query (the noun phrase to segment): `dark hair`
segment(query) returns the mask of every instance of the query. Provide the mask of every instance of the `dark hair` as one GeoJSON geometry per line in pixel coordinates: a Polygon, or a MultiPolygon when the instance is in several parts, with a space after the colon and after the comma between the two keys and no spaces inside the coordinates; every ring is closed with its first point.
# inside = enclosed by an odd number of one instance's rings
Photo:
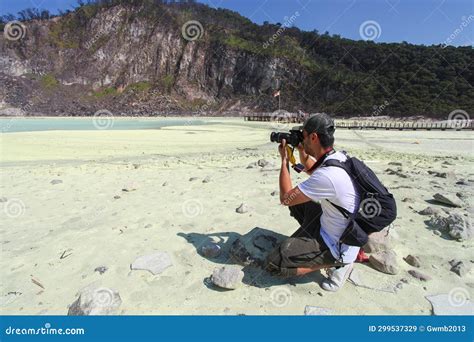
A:
{"type": "Polygon", "coordinates": [[[321,145],[323,148],[333,147],[335,138],[334,139],[334,135],[332,135],[322,134],[318,133],[318,137],[321,145]]]}

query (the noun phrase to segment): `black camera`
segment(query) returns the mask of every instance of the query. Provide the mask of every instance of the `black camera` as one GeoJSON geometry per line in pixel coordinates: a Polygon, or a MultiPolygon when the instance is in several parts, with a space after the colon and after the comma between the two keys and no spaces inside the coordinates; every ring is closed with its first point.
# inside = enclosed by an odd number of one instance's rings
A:
{"type": "Polygon", "coordinates": [[[292,147],[297,147],[303,140],[303,136],[302,131],[294,129],[293,129],[288,132],[290,133],[278,132],[272,132],[270,136],[270,141],[273,142],[280,143],[284,139],[286,140],[287,144],[294,146],[292,147]]]}

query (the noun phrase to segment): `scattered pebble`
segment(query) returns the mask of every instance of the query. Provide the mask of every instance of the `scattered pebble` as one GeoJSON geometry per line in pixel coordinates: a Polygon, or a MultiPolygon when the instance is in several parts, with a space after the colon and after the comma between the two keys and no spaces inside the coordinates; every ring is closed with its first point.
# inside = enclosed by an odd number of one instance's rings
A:
{"type": "Polygon", "coordinates": [[[63,183],[63,181],[59,179],[55,179],[50,182],[53,186],[54,185],[63,183]]]}
{"type": "Polygon", "coordinates": [[[249,212],[248,211],[248,206],[244,203],[242,203],[237,209],[236,207],[236,212],[241,214],[249,212]]]}
{"type": "Polygon", "coordinates": [[[410,265],[414,267],[415,267],[419,268],[421,265],[419,258],[419,257],[413,255],[409,255],[403,259],[410,265]]]}
{"type": "Polygon", "coordinates": [[[430,206],[418,212],[421,215],[430,215],[439,214],[441,213],[439,209],[430,206]]]}
{"type": "Polygon", "coordinates": [[[214,243],[209,243],[201,247],[200,251],[203,256],[210,258],[214,258],[218,257],[221,253],[221,248],[218,244],[214,243]]]}
{"type": "Polygon", "coordinates": [[[432,277],[428,275],[422,273],[416,270],[409,270],[408,273],[415,278],[420,280],[421,281],[428,281],[432,279],[432,277]]]}
{"type": "Polygon", "coordinates": [[[271,191],[271,196],[275,196],[279,193],[277,191],[273,191],[272,193],[271,191]]]}
{"type": "Polygon", "coordinates": [[[0,203],[3,203],[8,201],[9,200],[5,197],[0,197],[0,203]]]}
{"type": "Polygon", "coordinates": [[[198,180],[198,177],[192,177],[188,179],[190,180],[188,181],[194,181],[198,180]]]}
{"type": "Polygon", "coordinates": [[[203,180],[202,182],[205,183],[209,183],[211,181],[211,177],[210,176],[206,176],[203,180]]]}
{"type": "Polygon", "coordinates": [[[163,186],[167,186],[169,184],[166,180],[162,185],[163,186]]]}
{"type": "Polygon", "coordinates": [[[115,194],[114,199],[119,199],[122,197],[118,195],[116,195],[115,194]]]}
{"type": "Polygon", "coordinates": [[[108,267],[106,266],[98,266],[100,267],[96,267],[94,270],[94,272],[99,272],[100,275],[101,273],[101,275],[107,271],[108,269],[108,267]]]}
{"type": "Polygon", "coordinates": [[[449,263],[451,266],[450,272],[451,271],[455,273],[459,276],[462,277],[467,273],[469,272],[471,268],[469,264],[463,263],[465,262],[458,260],[454,259],[449,262],[449,263]]]}

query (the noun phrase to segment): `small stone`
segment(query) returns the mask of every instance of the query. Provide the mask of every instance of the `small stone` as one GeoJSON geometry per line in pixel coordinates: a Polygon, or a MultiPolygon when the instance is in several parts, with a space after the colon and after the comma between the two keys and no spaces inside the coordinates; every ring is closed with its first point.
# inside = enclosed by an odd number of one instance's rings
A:
{"type": "Polygon", "coordinates": [[[206,176],[203,180],[202,182],[205,183],[209,183],[211,181],[211,177],[210,176],[206,176]]]}
{"type": "Polygon", "coordinates": [[[275,196],[279,193],[277,191],[273,191],[272,193],[271,191],[271,196],[275,196]]]}
{"type": "Polygon", "coordinates": [[[115,290],[104,287],[100,287],[95,284],[92,284],[81,290],[76,301],[73,302],[69,307],[68,312],[68,316],[78,316],[101,315],[116,315],[122,302],[119,293],[115,290]]]}
{"type": "Polygon", "coordinates": [[[404,278],[403,277],[400,281],[403,283],[408,284],[409,283],[408,279],[404,278]]]}
{"type": "Polygon", "coordinates": [[[138,169],[141,165],[139,164],[133,164],[134,169],[138,169]]]}
{"type": "Polygon", "coordinates": [[[3,203],[8,201],[9,200],[5,197],[0,197],[0,203],[3,203]]]}
{"type": "Polygon", "coordinates": [[[370,264],[377,270],[384,273],[391,274],[397,274],[399,271],[398,266],[397,257],[395,252],[391,250],[381,251],[374,254],[370,255],[369,260],[370,264]]]}
{"type": "Polygon", "coordinates": [[[54,185],[63,183],[63,181],[59,179],[55,179],[50,182],[53,186],[54,185]]]}
{"type": "Polygon", "coordinates": [[[247,166],[247,169],[256,168],[257,167],[257,163],[255,162],[251,163],[247,166]]]}
{"type": "Polygon", "coordinates": [[[402,163],[400,162],[389,162],[388,165],[397,166],[402,166],[402,163]]]}
{"type": "Polygon", "coordinates": [[[115,194],[114,199],[119,199],[122,197],[118,195],[116,195],[115,194]]]}
{"type": "Polygon", "coordinates": [[[125,192],[129,192],[136,191],[136,188],[135,188],[129,187],[131,188],[122,188],[122,191],[125,192]]]}
{"type": "Polygon", "coordinates": [[[404,198],[403,197],[402,202],[414,203],[416,201],[412,198],[408,197],[404,198]]]}
{"type": "Polygon", "coordinates": [[[131,270],[146,270],[150,272],[155,275],[162,273],[166,269],[173,265],[170,256],[165,252],[158,252],[153,254],[142,256],[136,259],[131,265],[131,270]]]}
{"type": "Polygon", "coordinates": [[[248,211],[248,206],[244,203],[242,203],[237,209],[236,207],[236,212],[241,214],[249,212],[248,211]]]}
{"type": "Polygon", "coordinates": [[[169,183],[166,181],[161,185],[164,186],[168,186],[169,183]]]}
{"type": "Polygon", "coordinates": [[[462,207],[462,202],[457,199],[453,197],[448,195],[444,195],[439,193],[435,193],[437,194],[433,195],[434,200],[435,200],[440,203],[454,207],[462,207]]]}
{"type": "Polygon", "coordinates": [[[419,268],[421,265],[419,258],[417,256],[409,255],[403,259],[410,265],[414,267],[415,267],[419,268]]]}
{"type": "Polygon", "coordinates": [[[143,227],[146,229],[151,228],[153,225],[152,224],[148,224],[143,227]]]}
{"type": "Polygon", "coordinates": [[[424,209],[418,212],[421,215],[431,215],[440,214],[441,212],[438,208],[434,208],[434,207],[429,206],[424,209]]]}
{"type": "Polygon", "coordinates": [[[457,181],[456,184],[459,185],[469,185],[469,184],[465,179],[461,179],[457,181]]]}
{"type": "Polygon", "coordinates": [[[239,268],[235,266],[227,266],[229,265],[218,268],[215,269],[211,277],[211,281],[216,285],[223,288],[228,289],[235,289],[240,286],[242,280],[244,276],[243,271],[239,268]]]}
{"type": "Polygon", "coordinates": [[[469,272],[471,268],[469,264],[463,263],[465,262],[458,260],[454,259],[449,262],[452,267],[451,267],[450,271],[451,271],[457,274],[458,276],[462,277],[466,276],[464,275],[469,272]]]}
{"type": "Polygon", "coordinates": [[[313,306],[305,305],[304,315],[310,316],[315,315],[313,316],[331,315],[333,314],[331,309],[313,306]]]}
{"type": "Polygon", "coordinates": [[[108,267],[104,266],[98,266],[100,267],[96,267],[94,271],[94,272],[98,272],[102,275],[104,273],[108,270],[108,267]]]}
{"type": "Polygon", "coordinates": [[[415,278],[420,280],[421,281],[428,281],[432,279],[432,277],[428,275],[422,273],[416,270],[410,270],[407,272],[415,278]]]}
{"type": "Polygon", "coordinates": [[[191,181],[195,181],[198,180],[198,177],[193,177],[189,178],[190,183],[191,181]]]}
{"type": "Polygon", "coordinates": [[[261,159],[257,161],[257,165],[261,167],[264,167],[272,163],[270,163],[270,162],[265,159],[261,159]]]}
{"type": "Polygon", "coordinates": [[[202,255],[208,258],[214,258],[218,257],[221,253],[221,248],[218,244],[214,243],[210,243],[201,247],[200,251],[202,255]]]}

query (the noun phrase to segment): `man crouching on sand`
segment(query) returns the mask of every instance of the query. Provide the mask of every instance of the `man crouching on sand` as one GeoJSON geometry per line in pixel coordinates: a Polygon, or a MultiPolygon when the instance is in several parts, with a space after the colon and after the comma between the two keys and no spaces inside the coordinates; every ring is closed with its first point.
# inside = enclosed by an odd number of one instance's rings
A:
{"type": "Polygon", "coordinates": [[[325,268],[331,268],[328,272],[329,276],[321,285],[323,289],[330,291],[336,291],[341,288],[349,276],[360,248],[343,244],[339,245],[339,240],[349,222],[329,201],[352,212],[358,208],[359,202],[359,197],[349,176],[343,169],[336,167],[318,167],[326,160],[331,159],[346,160],[346,156],[341,152],[337,152],[333,149],[334,141],[334,122],[327,114],[318,114],[309,118],[302,127],[303,135],[303,143],[298,146],[301,161],[310,177],[293,188],[289,171],[289,157],[287,152],[285,139],[279,146],[279,152],[281,156],[281,168],[279,180],[280,192],[280,200],[282,204],[289,207],[290,213],[300,224],[299,229],[270,253],[267,259],[267,268],[271,273],[286,277],[302,275],[325,268]]]}

